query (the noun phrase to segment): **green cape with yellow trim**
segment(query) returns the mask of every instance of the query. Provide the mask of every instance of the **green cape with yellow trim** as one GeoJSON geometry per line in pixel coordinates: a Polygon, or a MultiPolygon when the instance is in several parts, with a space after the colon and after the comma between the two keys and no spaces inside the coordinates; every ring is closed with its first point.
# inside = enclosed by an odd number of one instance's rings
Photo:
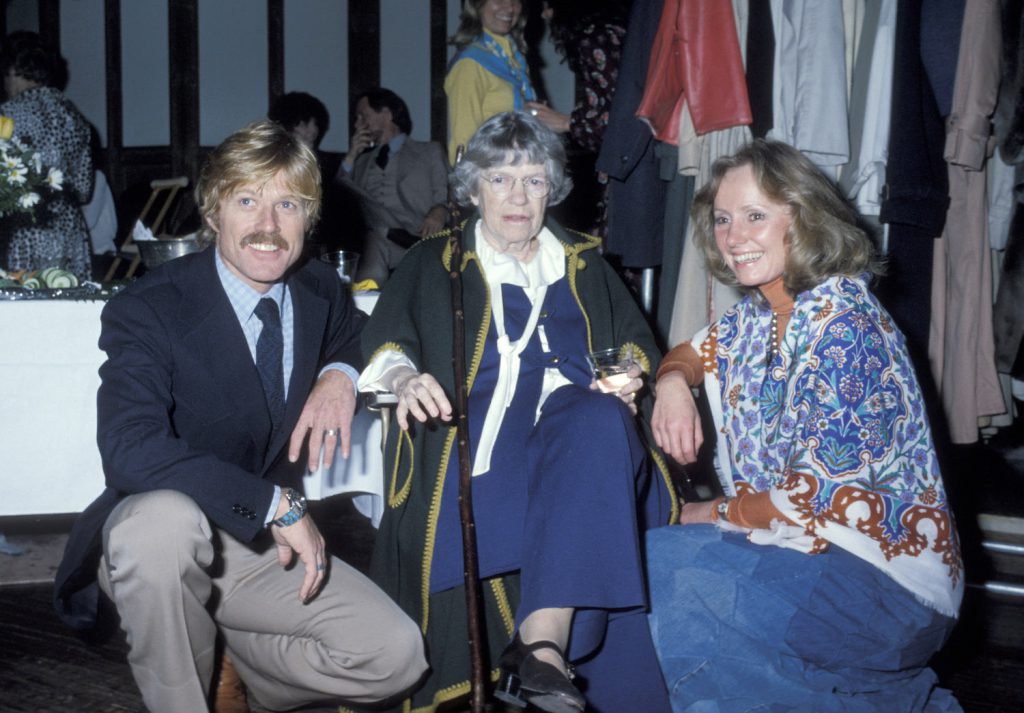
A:
{"type": "MultiPolygon", "coordinates": [[[[462,586],[433,595],[429,593],[430,569],[444,475],[450,458],[457,458],[455,426],[439,422],[402,432],[392,416],[385,448],[385,510],[376,541],[370,576],[420,625],[426,639],[431,671],[421,687],[396,711],[433,711],[438,705],[469,693],[469,655],[464,593],[462,586]]],[[[449,230],[415,243],[388,281],[363,333],[362,346],[368,362],[382,349],[401,351],[423,372],[432,374],[455,404],[452,364],[453,321],[451,305],[449,230]]],[[[565,230],[548,219],[546,225],[565,247],[567,280],[585,317],[590,349],[634,345],[634,354],[648,375],[655,373],[661,356],[647,322],[629,291],[598,252],[599,239],[565,230]]],[[[466,343],[467,387],[471,390],[480,364],[491,320],[488,289],[475,252],[475,220],[469,220],[463,235],[462,272],[466,343]]],[[[498,657],[511,636],[519,597],[518,574],[489,578],[483,585],[491,678],[496,681],[498,657]]],[[[651,459],[673,496],[671,522],[678,517],[678,501],[662,455],[654,446],[648,423],[653,399],[647,390],[637,401],[642,433],[650,447],[651,459]]]]}

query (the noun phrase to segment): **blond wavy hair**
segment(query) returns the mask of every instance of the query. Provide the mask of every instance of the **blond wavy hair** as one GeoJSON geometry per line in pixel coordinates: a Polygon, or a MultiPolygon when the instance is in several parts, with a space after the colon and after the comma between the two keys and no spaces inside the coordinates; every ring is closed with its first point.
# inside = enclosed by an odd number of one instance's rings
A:
{"type": "Polygon", "coordinates": [[[307,231],[313,227],[319,218],[321,207],[321,176],[317,159],[313,151],[276,122],[265,120],[249,125],[229,136],[211,154],[205,163],[195,190],[196,201],[203,219],[203,224],[198,239],[203,245],[215,242],[216,236],[209,223],[214,222],[222,201],[244,186],[250,185],[263,186],[281,174],[285,185],[301,200],[305,211],[307,231]]]}
{"type": "MultiPolygon", "coordinates": [[[[471,44],[484,30],[481,16],[483,6],[490,0],[465,0],[460,16],[460,23],[455,33],[448,42],[454,45],[459,51],[471,44]]],[[[524,2],[520,0],[521,10],[516,23],[509,33],[514,43],[521,51],[525,50],[524,30],[527,20],[527,15],[525,11],[524,2]]]]}
{"type": "Polygon", "coordinates": [[[792,218],[785,240],[787,250],[783,280],[788,292],[794,295],[812,288],[833,276],[859,276],[865,273],[876,275],[883,273],[883,265],[869,236],[858,224],[858,215],[831,181],[797,149],[783,142],[755,139],[730,156],[720,158],[712,165],[711,178],[695,195],[690,217],[694,224],[694,243],[703,253],[709,272],[722,282],[745,291],[757,289],[741,286],[717,247],[714,232],[714,201],[724,176],[732,169],[750,165],[760,191],[769,199],[789,207],[792,218]]]}

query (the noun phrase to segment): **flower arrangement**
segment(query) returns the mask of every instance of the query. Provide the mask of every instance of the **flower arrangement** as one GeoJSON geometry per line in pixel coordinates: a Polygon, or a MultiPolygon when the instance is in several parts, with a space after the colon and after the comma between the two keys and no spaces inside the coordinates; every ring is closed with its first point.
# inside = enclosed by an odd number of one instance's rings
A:
{"type": "Polygon", "coordinates": [[[13,213],[31,212],[42,198],[41,191],[55,192],[62,190],[63,174],[59,169],[44,166],[40,153],[13,136],[14,122],[8,117],[0,116],[0,217],[13,213]]]}

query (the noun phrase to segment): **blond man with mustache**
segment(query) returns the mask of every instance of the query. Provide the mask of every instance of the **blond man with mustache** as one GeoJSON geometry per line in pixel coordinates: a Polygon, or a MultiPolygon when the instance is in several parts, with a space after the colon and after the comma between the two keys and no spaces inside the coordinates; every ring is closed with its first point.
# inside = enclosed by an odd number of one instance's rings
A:
{"type": "Polygon", "coordinates": [[[315,466],[323,444],[329,460],[338,442],[347,456],[359,358],[358,338],[364,319],[329,266],[302,259],[305,236],[320,214],[320,175],[314,153],[276,124],[261,121],[235,133],[214,150],[200,177],[196,194],[210,247],[157,268],[110,301],[104,310],[100,347],[107,353],[98,398],[98,438],[108,487],[75,524],[58,576],[55,600],[59,614],[80,630],[94,625],[100,591],[114,603],[130,643],[129,664],[150,711],[207,711],[218,652],[222,647],[237,668],[252,700],[267,710],[284,710],[327,700],[356,705],[380,701],[413,685],[426,668],[419,629],[369,579],[325,551],[324,540],[296,489],[306,464],[315,466]]]}

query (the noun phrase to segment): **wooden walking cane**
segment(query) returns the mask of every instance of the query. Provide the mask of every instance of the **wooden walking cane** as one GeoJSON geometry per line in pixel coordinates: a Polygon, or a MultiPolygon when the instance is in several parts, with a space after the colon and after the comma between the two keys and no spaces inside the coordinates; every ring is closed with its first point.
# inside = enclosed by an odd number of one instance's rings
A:
{"type": "MultiPolygon", "coordinates": [[[[477,552],[472,496],[472,466],[467,415],[468,399],[466,380],[465,341],[465,318],[463,306],[463,289],[461,272],[462,222],[457,202],[449,195],[449,212],[451,231],[449,242],[451,261],[450,273],[451,283],[451,301],[453,320],[453,366],[455,382],[455,407],[459,469],[458,501],[463,545],[464,583],[471,665],[471,713],[483,713],[485,709],[485,684],[486,678],[483,647],[483,606],[477,552]]],[[[456,153],[456,164],[462,159],[463,147],[459,146],[456,153]]]]}

